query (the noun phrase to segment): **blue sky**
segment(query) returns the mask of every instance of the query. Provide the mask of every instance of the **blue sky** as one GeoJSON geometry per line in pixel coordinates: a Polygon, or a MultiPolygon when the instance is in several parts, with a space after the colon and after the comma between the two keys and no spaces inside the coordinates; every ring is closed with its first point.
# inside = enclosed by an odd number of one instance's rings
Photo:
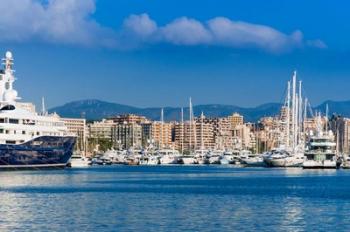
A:
{"type": "Polygon", "coordinates": [[[307,95],[314,105],[326,100],[349,100],[350,54],[350,15],[347,11],[350,6],[346,1],[304,0],[273,0],[269,1],[247,0],[203,0],[199,1],[183,0],[60,0],[21,0],[23,4],[17,4],[10,0],[1,0],[0,10],[7,13],[0,15],[0,47],[2,52],[9,50],[14,52],[16,73],[18,80],[15,86],[23,100],[38,102],[43,95],[49,107],[60,105],[73,100],[93,98],[137,106],[176,106],[187,105],[187,98],[191,95],[195,104],[217,103],[244,106],[254,106],[269,102],[281,102],[283,98],[284,88],[294,69],[298,70],[299,77],[303,80],[307,95]]]}

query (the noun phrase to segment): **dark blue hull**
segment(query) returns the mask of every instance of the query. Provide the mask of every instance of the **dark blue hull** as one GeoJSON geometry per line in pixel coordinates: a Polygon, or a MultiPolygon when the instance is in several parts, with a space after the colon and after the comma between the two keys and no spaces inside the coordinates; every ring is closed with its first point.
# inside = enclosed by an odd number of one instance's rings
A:
{"type": "Polygon", "coordinates": [[[76,137],[70,136],[65,137],[53,136],[41,136],[25,143],[16,145],[6,144],[0,144],[0,169],[15,169],[46,168],[50,168],[65,167],[73,153],[74,146],[76,141],[76,137]]]}

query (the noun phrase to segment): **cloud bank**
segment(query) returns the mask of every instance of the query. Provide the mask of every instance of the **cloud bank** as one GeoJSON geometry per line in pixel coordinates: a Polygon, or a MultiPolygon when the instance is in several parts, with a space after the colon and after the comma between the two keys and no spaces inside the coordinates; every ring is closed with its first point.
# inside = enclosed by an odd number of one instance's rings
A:
{"type": "Polygon", "coordinates": [[[186,17],[180,17],[167,24],[160,26],[145,13],[140,15],[132,15],[125,19],[123,25],[123,32],[127,34],[134,41],[138,39],[140,44],[147,42],[150,43],[166,43],[176,45],[193,46],[197,45],[214,46],[219,46],[233,48],[255,48],[276,53],[288,51],[305,46],[319,48],[327,48],[326,44],[320,40],[304,40],[302,31],[296,30],[290,34],[286,34],[266,25],[253,24],[241,21],[234,21],[224,17],[216,17],[205,22],[201,22],[197,20],[186,17]]]}
{"type": "Polygon", "coordinates": [[[216,17],[204,22],[186,17],[179,17],[164,25],[160,25],[146,14],[132,15],[126,18],[120,29],[107,28],[95,21],[93,15],[96,9],[94,0],[21,0],[21,4],[12,0],[2,0],[0,7],[0,42],[13,41],[23,42],[24,41],[39,40],[51,43],[75,44],[89,46],[113,47],[119,49],[136,49],[144,45],[167,44],[178,46],[212,46],[245,49],[258,49],[273,53],[279,53],[305,47],[311,47],[322,49],[327,47],[325,43],[319,39],[313,40],[305,40],[301,31],[297,30],[289,34],[284,33],[269,26],[256,24],[240,21],[234,21],[224,17],[216,17]]]}

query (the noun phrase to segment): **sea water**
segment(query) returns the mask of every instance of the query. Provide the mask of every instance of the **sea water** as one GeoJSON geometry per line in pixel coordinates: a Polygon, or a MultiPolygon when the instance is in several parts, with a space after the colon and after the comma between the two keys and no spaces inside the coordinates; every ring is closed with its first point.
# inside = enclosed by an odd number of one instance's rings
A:
{"type": "Polygon", "coordinates": [[[67,169],[61,170],[0,172],[0,231],[331,231],[350,231],[350,170],[312,170],[292,169],[236,168],[229,166],[101,166],[79,169],[67,169]]]}

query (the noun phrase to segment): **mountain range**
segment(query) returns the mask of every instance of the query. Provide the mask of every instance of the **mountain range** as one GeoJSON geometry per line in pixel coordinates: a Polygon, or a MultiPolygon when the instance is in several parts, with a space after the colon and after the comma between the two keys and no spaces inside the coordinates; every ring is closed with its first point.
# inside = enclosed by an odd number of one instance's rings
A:
{"type": "MultiPolygon", "coordinates": [[[[85,100],[82,100],[70,102],[58,107],[51,108],[48,112],[55,112],[64,117],[71,117],[78,118],[83,116],[88,120],[99,120],[103,118],[107,118],[114,115],[131,113],[132,114],[143,115],[152,120],[160,120],[160,116],[161,108],[159,107],[141,108],[120,104],[103,101],[95,99],[89,99],[85,100]]],[[[197,105],[193,107],[195,116],[200,115],[202,111],[206,117],[224,117],[236,112],[244,116],[245,121],[254,122],[258,121],[261,117],[277,115],[281,107],[281,103],[269,103],[249,108],[232,105],[213,104],[203,105],[197,105]]],[[[326,101],[313,109],[324,112],[327,104],[329,108],[329,112],[339,114],[346,117],[350,117],[350,101],[326,101]]],[[[164,117],[165,121],[180,120],[181,116],[181,107],[164,107],[164,117]]],[[[189,107],[184,108],[184,119],[187,120],[189,113],[189,107]]]]}

